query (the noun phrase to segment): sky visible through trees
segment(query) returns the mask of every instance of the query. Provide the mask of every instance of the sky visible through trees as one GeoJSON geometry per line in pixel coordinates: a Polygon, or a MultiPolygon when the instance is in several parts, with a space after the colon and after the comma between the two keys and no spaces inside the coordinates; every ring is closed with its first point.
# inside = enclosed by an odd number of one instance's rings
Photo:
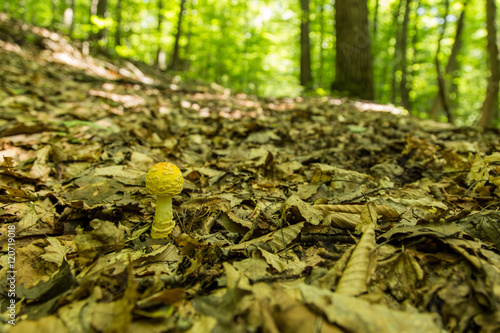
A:
{"type": "MultiPolygon", "coordinates": [[[[126,57],[152,65],[181,77],[217,83],[239,92],[268,96],[296,96],[300,94],[344,96],[350,94],[334,83],[339,74],[337,41],[339,37],[335,19],[336,1],[316,0],[241,1],[237,0],[173,0],[55,0],[49,1],[19,0],[2,0],[0,8],[14,18],[55,29],[82,41],[94,51],[99,49],[113,55],[126,57]]],[[[452,120],[459,125],[478,124],[485,99],[490,71],[492,55],[488,50],[486,12],[498,23],[498,16],[491,6],[487,7],[485,0],[450,0],[446,1],[426,0],[367,0],[351,2],[354,8],[358,2],[366,5],[372,58],[374,98],[379,103],[389,103],[409,109],[412,114],[443,121],[452,120]]],[[[495,122],[497,105],[494,112],[487,122],[495,122]]]]}

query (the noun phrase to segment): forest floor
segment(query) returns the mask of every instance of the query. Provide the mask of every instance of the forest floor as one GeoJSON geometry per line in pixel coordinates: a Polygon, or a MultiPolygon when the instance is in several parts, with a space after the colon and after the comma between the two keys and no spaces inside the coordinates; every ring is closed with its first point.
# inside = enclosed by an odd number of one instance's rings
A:
{"type": "Polygon", "coordinates": [[[500,141],[497,134],[415,119],[394,107],[344,99],[324,98],[261,98],[233,93],[216,85],[187,84],[124,61],[117,62],[85,56],[58,34],[10,21],[0,15],[0,186],[2,251],[0,277],[2,332],[390,332],[492,332],[500,330],[500,190],[500,141]],[[172,199],[177,225],[168,239],[152,239],[149,232],[155,209],[155,197],[147,193],[143,182],[149,167],[167,160],[179,166],[185,179],[183,192],[172,199]]]}

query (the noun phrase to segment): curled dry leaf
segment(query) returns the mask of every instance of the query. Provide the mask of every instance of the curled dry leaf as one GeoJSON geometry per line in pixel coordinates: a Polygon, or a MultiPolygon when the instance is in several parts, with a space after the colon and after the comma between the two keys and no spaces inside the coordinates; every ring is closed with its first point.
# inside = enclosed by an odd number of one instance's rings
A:
{"type": "MultiPolygon", "coordinates": [[[[364,205],[350,205],[343,204],[339,205],[314,205],[313,208],[322,211],[326,214],[329,212],[337,212],[355,214],[361,214],[363,209],[364,205]]],[[[376,213],[383,218],[390,219],[398,219],[400,216],[395,209],[389,206],[385,205],[375,205],[374,208],[376,213]]]]}
{"type": "Polygon", "coordinates": [[[375,240],[375,229],[373,224],[369,224],[366,228],[360,240],[352,254],[342,275],[337,286],[336,293],[345,295],[354,296],[361,294],[367,291],[367,274],[372,255],[372,251],[374,250],[376,245],[375,240]]]}

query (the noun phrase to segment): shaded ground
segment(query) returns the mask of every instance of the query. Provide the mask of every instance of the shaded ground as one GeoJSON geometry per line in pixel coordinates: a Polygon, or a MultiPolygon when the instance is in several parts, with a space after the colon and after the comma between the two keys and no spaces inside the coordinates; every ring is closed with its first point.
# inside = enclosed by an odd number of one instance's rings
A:
{"type": "Polygon", "coordinates": [[[499,185],[500,141],[496,135],[415,120],[392,107],[337,99],[261,99],[240,94],[233,95],[221,87],[187,84],[124,61],[119,65],[82,55],[59,35],[17,24],[0,15],[0,155],[2,159],[0,184],[2,252],[0,278],[2,306],[2,331],[19,332],[309,332],[492,332],[500,329],[499,185]],[[177,226],[170,239],[152,240],[149,234],[156,199],[145,191],[144,176],[153,163],[171,161],[181,168],[185,179],[184,191],[173,199],[177,226]]]}

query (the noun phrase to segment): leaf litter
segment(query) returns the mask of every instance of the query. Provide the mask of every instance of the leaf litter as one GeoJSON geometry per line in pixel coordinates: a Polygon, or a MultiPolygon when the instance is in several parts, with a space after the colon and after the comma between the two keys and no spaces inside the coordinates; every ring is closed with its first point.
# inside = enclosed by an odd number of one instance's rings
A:
{"type": "Polygon", "coordinates": [[[3,83],[0,92],[0,186],[2,251],[0,277],[2,308],[1,330],[12,332],[336,332],[492,332],[500,329],[500,280],[499,229],[500,142],[497,135],[420,120],[401,114],[397,108],[337,98],[262,98],[229,92],[221,86],[187,82],[130,61],[85,56],[58,34],[0,17],[0,65],[3,83]],[[172,199],[177,226],[169,239],[150,239],[155,200],[144,188],[145,174],[155,162],[174,162],[184,174],[184,191],[172,199]],[[9,324],[7,275],[9,270],[8,237],[9,226],[15,226],[16,326],[9,324]]]}

